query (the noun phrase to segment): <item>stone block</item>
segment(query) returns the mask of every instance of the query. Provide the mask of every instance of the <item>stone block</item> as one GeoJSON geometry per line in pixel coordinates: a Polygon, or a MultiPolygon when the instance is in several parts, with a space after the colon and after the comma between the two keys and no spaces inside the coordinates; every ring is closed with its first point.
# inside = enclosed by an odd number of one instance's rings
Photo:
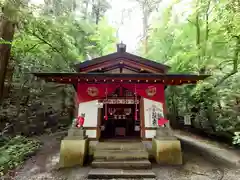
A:
{"type": "Polygon", "coordinates": [[[88,179],[141,179],[156,178],[156,177],[155,173],[151,170],[150,169],[146,170],[139,169],[137,170],[132,170],[114,169],[96,168],[95,170],[94,168],[90,170],[88,174],[88,179]]]}
{"type": "Polygon", "coordinates": [[[148,159],[148,155],[149,156],[147,151],[128,151],[130,150],[126,151],[125,150],[123,151],[116,150],[112,151],[106,150],[99,151],[101,150],[98,150],[94,152],[94,159],[109,160],[139,160],[148,159]]]}
{"type": "Polygon", "coordinates": [[[62,168],[68,167],[72,167],[77,165],[82,166],[84,165],[84,162],[88,154],[89,143],[88,139],[73,139],[75,138],[69,139],[67,138],[61,141],[60,154],[60,158],[59,167],[62,168]]]}
{"type": "Polygon", "coordinates": [[[160,164],[179,165],[183,164],[182,163],[182,157],[181,144],[179,140],[175,139],[167,139],[165,140],[153,138],[152,143],[152,148],[153,154],[155,158],[157,163],[160,164]]]}
{"type": "Polygon", "coordinates": [[[86,137],[86,130],[74,127],[72,129],[71,127],[68,131],[68,137],[75,137],[75,136],[79,137],[83,136],[81,137],[86,137]]]}
{"type": "Polygon", "coordinates": [[[105,160],[94,160],[91,166],[94,168],[99,168],[116,169],[147,169],[151,169],[151,164],[149,160],[123,160],[115,161],[109,160],[111,161],[105,160]]]}
{"type": "Polygon", "coordinates": [[[171,129],[172,128],[165,127],[161,127],[161,126],[157,128],[156,131],[156,137],[165,137],[163,138],[169,137],[167,138],[171,137],[174,137],[175,138],[171,129]]]}

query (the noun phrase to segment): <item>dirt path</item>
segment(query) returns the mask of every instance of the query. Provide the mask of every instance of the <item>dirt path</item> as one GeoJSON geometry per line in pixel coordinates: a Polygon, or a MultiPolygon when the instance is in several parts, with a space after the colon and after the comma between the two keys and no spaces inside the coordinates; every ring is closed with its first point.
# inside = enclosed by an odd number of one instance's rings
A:
{"type": "MultiPolygon", "coordinates": [[[[14,180],[81,180],[85,179],[90,167],[79,168],[79,167],[62,170],[57,170],[57,166],[59,159],[59,154],[60,140],[62,135],[57,135],[49,137],[48,134],[44,136],[40,137],[40,139],[44,144],[41,150],[37,154],[37,155],[26,161],[24,165],[16,171],[14,176],[11,178],[14,180]]],[[[196,153],[189,149],[184,152],[184,160],[185,162],[183,166],[174,167],[172,166],[160,166],[153,163],[153,170],[156,174],[159,180],[240,180],[240,170],[234,169],[228,169],[223,166],[220,168],[205,159],[196,153]]],[[[10,179],[8,176],[4,179],[10,179]]]]}
{"type": "Polygon", "coordinates": [[[217,165],[205,159],[201,156],[196,153],[191,151],[192,150],[188,150],[184,151],[184,165],[179,167],[173,166],[165,167],[167,166],[159,167],[159,165],[153,165],[153,169],[156,174],[157,175],[159,180],[239,180],[240,178],[240,169],[230,169],[223,166],[225,165],[219,164],[217,165]]]}
{"type": "MultiPolygon", "coordinates": [[[[45,135],[38,138],[43,142],[43,146],[39,152],[35,156],[30,159],[27,160],[23,165],[23,166],[16,170],[11,178],[12,180],[63,180],[72,179],[70,180],[84,179],[87,174],[89,170],[89,167],[83,168],[73,168],[59,171],[58,168],[59,157],[60,141],[63,135],[64,134],[60,133],[52,136],[46,135],[45,135]]],[[[9,177],[4,178],[7,179],[5,180],[10,179],[9,177]]]]}

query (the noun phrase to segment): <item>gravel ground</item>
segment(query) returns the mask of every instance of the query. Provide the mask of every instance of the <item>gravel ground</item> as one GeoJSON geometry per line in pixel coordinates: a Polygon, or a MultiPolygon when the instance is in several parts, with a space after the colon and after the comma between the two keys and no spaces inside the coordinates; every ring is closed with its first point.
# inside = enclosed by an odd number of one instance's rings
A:
{"type": "Polygon", "coordinates": [[[216,165],[208,161],[201,156],[195,153],[188,150],[184,152],[184,161],[185,161],[184,165],[180,166],[167,166],[163,166],[161,167],[158,165],[153,164],[153,170],[156,174],[159,180],[240,180],[240,169],[234,169],[232,168],[230,169],[221,164],[216,165]]]}
{"type": "MultiPolygon", "coordinates": [[[[46,135],[40,138],[44,143],[44,145],[37,155],[26,161],[24,165],[11,174],[11,177],[6,177],[2,179],[5,180],[65,180],[81,180],[86,179],[87,174],[90,169],[90,167],[79,168],[79,167],[60,170],[57,170],[57,164],[59,160],[59,149],[60,139],[59,135],[50,137],[46,135]]],[[[162,180],[240,180],[240,169],[230,169],[221,164],[215,165],[196,153],[189,149],[186,151],[184,151],[184,159],[185,163],[181,166],[160,166],[153,163],[153,171],[157,174],[157,179],[162,180]]]]}

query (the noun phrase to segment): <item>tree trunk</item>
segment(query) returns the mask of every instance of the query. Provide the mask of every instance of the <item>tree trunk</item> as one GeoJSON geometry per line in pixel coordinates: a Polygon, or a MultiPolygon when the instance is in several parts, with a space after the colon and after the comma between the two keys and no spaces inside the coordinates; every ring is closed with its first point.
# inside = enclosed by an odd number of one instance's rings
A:
{"type": "Polygon", "coordinates": [[[205,27],[206,25],[205,30],[205,43],[203,51],[203,56],[206,56],[208,43],[209,35],[209,17],[210,13],[209,11],[211,3],[211,0],[209,0],[207,4],[207,7],[205,13],[205,27]]]}
{"type": "Polygon", "coordinates": [[[201,37],[200,22],[199,18],[200,14],[198,8],[199,4],[199,0],[198,2],[197,0],[196,7],[197,10],[195,19],[196,23],[195,21],[196,29],[196,46],[198,50],[198,66],[199,68],[200,58],[201,60],[200,54],[201,44],[200,40],[201,42],[201,37]]]}
{"type": "MultiPolygon", "coordinates": [[[[3,97],[4,85],[6,73],[9,61],[11,48],[11,44],[9,43],[3,43],[1,44],[0,45],[0,102],[2,102],[3,97]]],[[[11,42],[13,39],[14,34],[15,24],[11,21],[5,16],[3,15],[5,14],[3,10],[3,14],[0,20],[0,36],[4,41],[11,42]]]]}
{"type": "Polygon", "coordinates": [[[88,17],[88,11],[89,5],[89,1],[87,1],[89,0],[85,1],[85,6],[84,15],[84,19],[87,19],[88,17]]]}
{"type": "Polygon", "coordinates": [[[148,22],[149,14],[145,8],[144,6],[143,8],[143,34],[144,44],[145,54],[147,54],[148,50],[148,22]]]}
{"type": "MultiPolygon", "coordinates": [[[[10,89],[11,87],[14,70],[14,66],[13,65],[9,63],[6,71],[5,80],[5,85],[3,93],[3,98],[7,97],[9,94],[10,89]]],[[[12,59],[10,56],[10,61],[12,61],[12,59]]]]}
{"type": "Polygon", "coordinates": [[[97,2],[94,0],[92,2],[92,17],[95,18],[95,24],[98,25],[100,20],[100,14],[101,8],[101,4],[100,0],[97,0],[97,2]]]}

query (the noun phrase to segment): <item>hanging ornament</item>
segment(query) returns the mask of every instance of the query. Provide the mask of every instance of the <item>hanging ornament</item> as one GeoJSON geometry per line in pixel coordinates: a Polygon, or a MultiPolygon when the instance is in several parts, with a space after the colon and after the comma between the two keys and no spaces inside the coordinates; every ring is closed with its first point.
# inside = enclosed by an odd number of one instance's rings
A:
{"type": "Polygon", "coordinates": [[[135,86],[135,94],[134,92],[135,98],[135,118],[136,122],[138,120],[137,113],[138,115],[137,102],[137,96],[136,87],[136,83],[135,86]]]}
{"type": "Polygon", "coordinates": [[[108,115],[107,102],[108,102],[107,97],[108,91],[106,87],[105,93],[106,97],[105,110],[105,114],[104,119],[107,120],[108,120],[108,115]]]}
{"type": "Polygon", "coordinates": [[[158,126],[166,126],[166,123],[169,121],[163,117],[162,117],[158,119],[158,126]]]}
{"type": "Polygon", "coordinates": [[[126,115],[130,115],[131,114],[131,110],[133,109],[129,108],[124,108],[124,114],[126,115]]]}
{"type": "Polygon", "coordinates": [[[85,114],[83,113],[82,112],[80,116],[78,116],[76,126],[77,128],[81,128],[82,129],[84,124],[85,118],[85,114]]]}
{"type": "Polygon", "coordinates": [[[108,112],[110,115],[114,115],[116,111],[116,109],[114,108],[110,108],[109,107],[108,112]]]}

